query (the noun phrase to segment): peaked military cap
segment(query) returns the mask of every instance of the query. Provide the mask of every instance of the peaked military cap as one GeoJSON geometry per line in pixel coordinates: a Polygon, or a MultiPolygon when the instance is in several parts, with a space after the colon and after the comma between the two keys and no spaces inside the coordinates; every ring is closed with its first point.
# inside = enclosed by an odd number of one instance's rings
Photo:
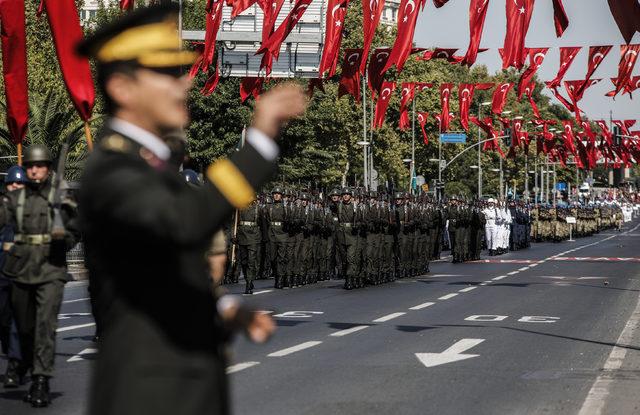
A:
{"type": "Polygon", "coordinates": [[[77,49],[78,54],[95,59],[100,64],[106,65],[121,63],[125,63],[162,72],[184,67],[193,64],[199,55],[195,52],[182,49],[177,25],[178,21],[178,7],[174,2],[155,6],[139,8],[112,23],[101,28],[78,44],[77,49]]]}

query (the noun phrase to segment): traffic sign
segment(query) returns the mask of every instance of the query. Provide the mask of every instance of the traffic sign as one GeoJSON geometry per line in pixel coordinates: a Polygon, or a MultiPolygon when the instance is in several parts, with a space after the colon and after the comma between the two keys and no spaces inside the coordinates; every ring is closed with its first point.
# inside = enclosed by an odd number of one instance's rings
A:
{"type": "Polygon", "coordinates": [[[465,133],[442,133],[444,134],[440,134],[440,141],[443,143],[466,143],[466,141],[467,137],[465,133]]]}
{"type": "Polygon", "coordinates": [[[560,183],[556,183],[556,190],[560,191],[564,191],[567,190],[567,184],[564,182],[558,182],[560,183]]]}

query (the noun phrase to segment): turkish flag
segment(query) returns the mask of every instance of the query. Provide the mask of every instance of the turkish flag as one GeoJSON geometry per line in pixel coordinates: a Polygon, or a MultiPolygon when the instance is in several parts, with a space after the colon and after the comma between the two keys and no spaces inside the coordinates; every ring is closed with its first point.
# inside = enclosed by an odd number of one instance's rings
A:
{"type": "Polygon", "coordinates": [[[383,67],[384,68],[391,53],[391,48],[376,48],[371,57],[368,68],[368,85],[373,94],[379,92],[382,86],[384,75],[383,67]]]}
{"type": "MultiPolygon", "coordinates": [[[[629,95],[630,99],[634,99],[632,93],[636,90],[640,88],[640,76],[632,76],[629,81],[625,87],[623,92],[629,95]]],[[[614,88],[618,85],[618,78],[610,78],[610,79],[614,86],[614,88]]],[[[615,93],[615,90],[607,93],[606,96],[610,96],[613,97],[615,93]]]]}
{"type": "Polygon", "coordinates": [[[506,1],[506,11],[507,21],[506,32],[503,51],[503,70],[511,66],[519,69],[523,68],[526,55],[525,46],[525,40],[529,27],[535,0],[514,0],[510,1],[506,1]]]}
{"type": "Polygon", "coordinates": [[[504,107],[506,103],[506,99],[509,92],[513,86],[513,83],[502,83],[498,84],[493,94],[492,105],[492,113],[499,115],[503,112],[504,107]]]}
{"type": "Polygon", "coordinates": [[[227,6],[232,7],[231,18],[236,18],[236,17],[257,2],[257,0],[226,0],[227,6]]]}
{"type": "Polygon", "coordinates": [[[240,95],[242,103],[246,101],[249,96],[253,96],[257,100],[262,91],[263,86],[264,82],[264,78],[260,77],[246,77],[242,79],[240,85],[240,95]]]}
{"type": "Polygon", "coordinates": [[[640,44],[634,44],[632,45],[621,45],[621,58],[619,64],[617,82],[615,90],[607,94],[609,96],[615,96],[627,86],[631,79],[631,74],[634,68],[640,52],[640,44]]]}
{"type": "Polygon", "coordinates": [[[559,86],[566,73],[577,55],[582,48],[583,47],[560,47],[560,67],[556,76],[553,80],[547,83],[548,88],[554,88],[559,86]]]}
{"type": "Polygon", "coordinates": [[[340,47],[344,25],[344,21],[349,0],[329,0],[326,16],[326,30],[325,35],[324,48],[319,68],[319,78],[328,70],[329,72],[328,77],[332,77],[335,73],[338,60],[340,47]]]}
{"type": "Polygon", "coordinates": [[[121,10],[125,11],[124,10],[128,11],[133,9],[134,5],[134,0],[120,0],[119,5],[121,10]]]}
{"type": "Polygon", "coordinates": [[[433,2],[436,8],[439,8],[445,5],[449,0],[433,0],[433,2]]]}
{"type": "Polygon", "coordinates": [[[487,12],[489,3],[489,0],[470,0],[469,13],[470,41],[467,51],[461,63],[463,65],[472,66],[476,60],[485,22],[487,12]]]}
{"type": "Polygon", "coordinates": [[[284,0],[258,0],[258,6],[262,9],[263,13],[262,39],[261,42],[265,43],[272,34],[275,28],[276,20],[279,14],[284,3],[284,0]]]}
{"type": "Polygon", "coordinates": [[[636,120],[612,120],[613,124],[614,124],[620,128],[623,135],[629,136],[631,135],[629,129],[633,127],[636,123],[636,120]]]}
{"type": "Polygon", "coordinates": [[[541,118],[541,113],[540,115],[539,109],[533,98],[533,94],[536,85],[534,81],[532,81],[529,85],[525,87],[523,92],[524,94],[528,99],[533,112],[536,118],[539,119],[541,118]]]}
{"type": "Polygon", "coordinates": [[[423,141],[425,145],[428,145],[428,136],[426,130],[426,123],[429,116],[429,113],[425,112],[417,112],[417,117],[423,136],[423,141]]]}
{"type": "Polygon", "coordinates": [[[217,59],[215,61],[214,73],[206,80],[205,84],[201,90],[201,93],[205,96],[207,96],[214,92],[218,85],[220,80],[220,76],[219,67],[217,59]]]}
{"type": "Polygon", "coordinates": [[[577,94],[581,97],[586,89],[590,86],[589,81],[606,56],[608,55],[612,48],[612,46],[591,46],[589,49],[588,67],[587,71],[583,85],[579,89],[577,94]]]}
{"type": "Polygon", "coordinates": [[[407,106],[414,99],[415,91],[415,83],[411,82],[406,82],[401,84],[401,92],[400,115],[399,126],[400,130],[405,130],[409,128],[410,123],[407,106]]]}
{"type": "MultiPolygon", "coordinates": [[[[579,101],[583,98],[585,91],[590,87],[601,81],[601,79],[591,79],[587,80],[582,80],[564,81],[565,90],[568,94],[571,101],[571,106],[576,117],[577,121],[581,122],[581,111],[578,105],[579,101]]],[[[567,108],[571,110],[568,106],[567,108]]]]}
{"type": "Polygon", "coordinates": [[[640,3],[636,0],[608,0],[609,6],[612,14],[626,43],[630,43],[636,31],[640,31],[640,3]]]}
{"type": "Polygon", "coordinates": [[[418,92],[422,92],[433,87],[433,84],[431,83],[419,82],[415,82],[415,90],[418,92]]]}
{"type": "Polygon", "coordinates": [[[597,120],[596,123],[598,125],[602,132],[603,136],[609,146],[613,144],[613,135],[609,129],[607,123],[603,120],[597,120]]]}
{"type": "Polygon", "coordinates": [[[82,120],[86,122],[91,118],[95,100],[95,93],[93,80],[88,58],[79,56],[76,52],[76,46],[84,37],[80,24],[78,11],[74,0],[44,0],[47,15],[57,55],[64,81],[73,103],[82,120]]]}
{"type": "Polygon", "coordinates": [[[273,58],[278,59],[281,45],[297,24],[306,11],[312,0],[296,0],[296,2],[285,19],[284,20],[265,42],[264,41],[256,54],[263,54],[260,69],[265,68],[268,76],[271,72],[272,62],[273,58]]]}
{"type": "MultiPolygon", "coordinates": [[[[363,17],[364,43],[363,52],[363,56],[368,57],[370,48],[383,11],[385,2],[384,0],[362,0],[363,17]]],[[[366,58],[361,62],[360,73],[364,75],[367,60],[366,58]]]]}
{"type": "Polygon", "coordinates": [[[7,0],[0,0],[0,20],[1,28],[0,37],[2,49],[3,79],[6,97],[6,120],[11,139],[16,144],[22,142],[27,132],[29,114],[26,45],[25,12],[23,1],[7,0]]]}
{"type": "Polygon", "coordinates": [[[488,90],[494,87],[496,85],[493,83],[476,83],[475,86],[475,90],[488,90]]]}
{"type": "Polygon", "coordinates": [[[450,102],[453,85],[452,83],[445,83],[440,85],[441,109],[442,107],[441,114],[440,132],[448,131],[451,118],[449,111],[450,102]]]}
{"type": "Polygon", "coordinates": [[[398,72],[402,71],[404,65],[411,52],[416,23],[419,12],[418,8],[423,8],[427,0],[401,0],[398,13],[397,32],[397,36],[388,60],[382,72],[385,72],[395,64],[398,72]]]}
{"type": "Polygon", "coordinates": [[[469,111],[471,103],[472,102],[475,89],[475,84],[464,83],[459,85],[458,92],[459,101],[460,117],[460,123],[467,132],[469,128],[468,124],[469,116],[469,111]]]}
{"type": "Polygon", "coordinates": [[[522,74],[519,80],[517,88],[518,100],[521,100],[525,87],[529,85],[532,81],[535,74],[543,62],[547,53],[550,48],[531,48],[528,50],[529,54],[529,59],[530,63],[528,67],[522,74]]]}
{"type": "Polygon", "coordinates": [[[315,89],[317,89],[324,93],[325,93],[325,91],[323,83],[324,82],[322,78],[309,78],[307,90],[307,95],[309,98],[313,97],[315,89]]]}
{"type": "Polygon", "coordinates": [[[339,82],[338,97],[348,94],[352,95],[357,100],[355,101],[360,102],[360,76],[359,69],[361,61],[363,57],[362,49],[345,49],[345,53],[344,60],[342,64],[342,74],[339,82]]]}
{"type": "Polygon", "coordinates": [[[562,120],[563,128],[562,138],[563,140],[563,144],[566,150],[572,154],[577,155],[576,148],[574,144],[575,140],[573,129],[573,125],[572,121],[562,120]]]}
{"type": "MultiPolygon", "coordinates": [[[[395,82],[384,81],[381,88],[381,91],[377,100],[373,124],[373,128],[379,128],[383,125],[387,108],[389,104],[392,94],[395,88],[395,82]]],[[[359,77],[359,70],[360,69],[356,68],[356,73],[359,77]]]]}
{"type": "MultiPolygon", "coordinates": [[[[190,74],[191,77],[195,76],[199,70],[207,72],[214,60],[216,49],[216,41],[222,18],[222,10],[223,0],[208,0],[206,8],[206,16],[205,39],[204,47],[202,55],[192,67],[190,74]]],[[[216,66],[216,72],[218,69],[216,64],[216,66]]]]}
{"type": "Polygon", "coordinates": [[[562,0],[553,0],[554,20],[554,24],[556,32],[557,37],[561,37],[568,26],[569,25],[569,21],[567,16],[563,5],[562,0]]]}
{"type": "Polygon", "coordinates": [[[457,63],[463,58],[457,57],[453,54],[459,50],[456,48],[436,48],[433,50],[428,50],[418,59],[424,61],[429,61],[433,59],[444,59],[452,63],[457,63]]]}
{"type": "Polygon", "coordinates": [[[493,127],[493,122],[491,117],[485,117],[485,119],[481,121],[477,117],[473,116],[469,119],[484,131],[488,136],[492,140],[486,141],[483,145],[483,151],[497,151],[504,159],[505,155],[500,147],[499,143],[498,134],[493,127]]]}

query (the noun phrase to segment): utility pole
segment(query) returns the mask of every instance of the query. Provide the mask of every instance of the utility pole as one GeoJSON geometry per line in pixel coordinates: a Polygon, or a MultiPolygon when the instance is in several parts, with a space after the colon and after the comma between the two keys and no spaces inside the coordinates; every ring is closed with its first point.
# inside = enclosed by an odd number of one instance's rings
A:
{"type": "MultiPolygon", "coordinates": [[[[362,88],[362,97],[363,119],[363,140],[367,144],[367,131],[366,100],[366,72],[363,77],[362,88]]],[[[363,147],[363,183],[366,190],[368,190],[368,176],[367,172],[368,168],[367,145],[365,144],[363,147]]]]}
{"type": "Polygon", "coordinates": [[[414,98],[412,101],[412,150],[410,176],[411,174],[410,181],[410,191],[413,195],[413,179],[416,174],[415,171],[415,132],[416,110],[416,106],[415,91],[414,93],[414,98]]]}
{"type": "Polygon", "coordinates": [[[499,157],[499,180],[500,192],[499,192],[501,200],[502,199],[504,199],[504,195],[503,172],[503,162],[502,157],[499,157]]]}

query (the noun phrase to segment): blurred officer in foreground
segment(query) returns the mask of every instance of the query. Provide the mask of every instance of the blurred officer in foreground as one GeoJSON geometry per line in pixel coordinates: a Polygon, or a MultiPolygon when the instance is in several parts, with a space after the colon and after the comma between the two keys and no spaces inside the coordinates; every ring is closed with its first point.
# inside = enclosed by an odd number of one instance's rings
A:
{"type": "Polygon", "coordinates": [[[22,384],[25,369],[21,362],[20,346],[11,303],[11,280],[5,277],[1,271],[5,261],[5,252],[10,249],[14,239],[14,229],[7,221],[7,205],[9,201],[7,193],[24,188],[26,181],[26,173],[21,166],[13,166],[8,170],[4,180],[4,189],[0,191],[0,344],[2,352],[7,356],[8,360],[4,381],[4,388],[15,388],[22,384]]]}
{"type": "Polygon", "coordinates": [[[50,404],[49,379],[53,376],[58,313],[61,305],[64,287],[67,280],[66,253],[77,243],[79,236],[75,202],[62,196],[59,178],[54,185],[51,171],[52,159],[50,150],[42,145],[36,144],[26,148],[23,160],[28,180],[25,187],[8,194],[8,219],[15,232],[13,244],[7,252],[3,269],[4,274],[12,280],[12,306],[20,340],[21,352],[24,367],[31,368],[31,387],[23,399],[35,407],[44,407],[50,404]]]}
{"type": "Polygon", "coordinates": [[[104,94],[108,115],[97,148],[88,160],[82,182],[81,215],[85,238],[86,262],[104,322],[93,379],[88,412],[93,415],[110,414],[225,414],[229,412],[225,357],[221,350],[232,329],[243,329],[253,341],[264,342],[276,327],[270,317],[247,309],[234,297],[213,295],[204,257],[214,233],[235,209],[244,209],[253,201],[256,190],[275,170],[279,148],[273,140],[283,122],[304,112],[307,98],[299,87],[288,84],[276,87],[261,97],[256,106],[252,127],[247,130],[246,145],[229,159],[221,159],[207,168],[205,185],[197,188],[185,186],[181,178],[166,166],[172,152],[160,137],[169,130],[184,127],[189,119],[186,104],[190,83],[185,66],[191,65],[197,57],[193,52],[182,50],[177,30],[177,6],[166,5],[138,9],[113,24],[101,28],[79,46],[79,53],[96,59],[99,87],[104,94]]]}

